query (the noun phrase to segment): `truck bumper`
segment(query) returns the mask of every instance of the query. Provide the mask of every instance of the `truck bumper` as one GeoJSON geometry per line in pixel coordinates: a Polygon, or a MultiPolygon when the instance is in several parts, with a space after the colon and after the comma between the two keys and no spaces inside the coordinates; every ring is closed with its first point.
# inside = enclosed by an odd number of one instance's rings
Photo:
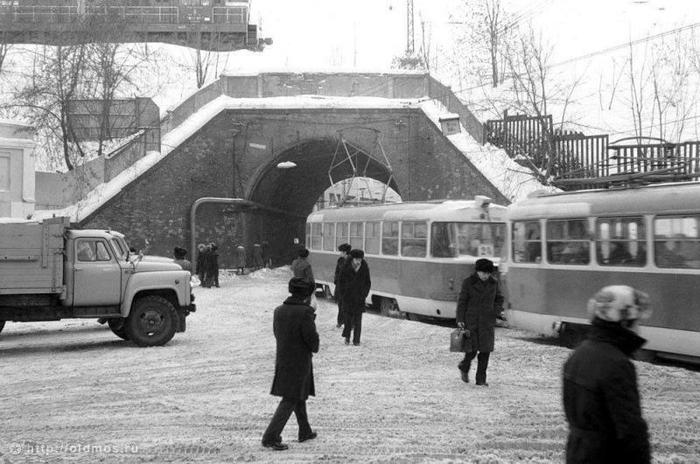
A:
{"type": "Polygon", "coordinates": [[[185,332],[186,328],[186,317],[191,313],[196,311],[196,304],[191,304],[186,306],[181,306],[178,312],[179,322],[177,332],[185,332]]]}

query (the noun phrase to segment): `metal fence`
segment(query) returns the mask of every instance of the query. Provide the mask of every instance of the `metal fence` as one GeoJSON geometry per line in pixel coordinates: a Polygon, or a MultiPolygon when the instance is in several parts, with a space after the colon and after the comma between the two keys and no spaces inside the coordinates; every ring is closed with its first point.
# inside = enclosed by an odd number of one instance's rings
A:
{"type": "Polygon", "coordinates": [[[502,120],[488,120],[484,126],[484,140],[503,149],[512,157],[526,166],[547,174],[557,186],[567,189],[589,188],[615,184],[646,183],[690,180],[700,177],[700,141],[672,143],[663,140],[640,137],[627,138],[610,142],[608,134],[588,135],[577,132],[562,132],[552,130],[552,116],[536,117],[521,115],[510,116],[506,114],[502,120]]]}

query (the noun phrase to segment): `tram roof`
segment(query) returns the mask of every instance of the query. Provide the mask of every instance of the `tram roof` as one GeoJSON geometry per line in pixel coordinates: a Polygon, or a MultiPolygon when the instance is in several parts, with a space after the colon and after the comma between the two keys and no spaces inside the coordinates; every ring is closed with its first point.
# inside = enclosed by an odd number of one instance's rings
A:
{"type": "Polygon", "coordinates": [[[700,182],[688,182],[687,183],[659,184],[636,187],[615,189],[578,191],[555,193],[533,193],[525,199],[512,204],[508,207],[508,215],[510,219],[522,219],[546,217],[576,217],[594,215],[619,215],[665,213],[680,213],[700,210],[700,182]]]}
{"type": "MultiPolygon", "coordinates": [[[[483,212],[481,204],[473,200],[441,200],[425,202],[407,202],[390,204],[322,209],[309,215],[307,222],[338,221],[421,220],[454,221],[479,219],[479,215],[483,212]]],[[[496,213],[495,219],[502,220],[505,212],[505,206],[488,203],[488,213],[496,213]]]]}

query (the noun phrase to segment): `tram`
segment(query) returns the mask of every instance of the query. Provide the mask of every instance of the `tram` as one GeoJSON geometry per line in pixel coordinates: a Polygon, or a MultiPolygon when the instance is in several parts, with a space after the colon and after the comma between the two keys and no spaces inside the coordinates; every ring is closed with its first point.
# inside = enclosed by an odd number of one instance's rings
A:
{"type": "Polygon", "coordinates": [[[486,196],[477,196],[472,200],[446,200],[426,202],[409,202],[384,205],[324,209],[310,214],[306,224],[306,245],[309,250],[317,284],[328,296],[334,292],[334,274],[339,253],[336,248],[343,243],[348,243],[354,248],[363,249],[370,269],[372,284],[369,296],[372,306],[384,314],[413,318],[418,315],[442,319],[454,319],[456,315],[456,304],[463,279],[472,274],[475,260],[484,257],[491,259],[497,265],[506,240],[505,207],[494,204],[486,196]]]}
{"type": "Polygon", "coordinates": [[[700,183],[675,183],[622,189],[533,194],[525,200],[510,205],[507,210],[509,249],[501,270],[508,289],[510,307],[506,312],[511,325],[544,334],[559,335],[574,343],[585,331],[590,319],[586,309],[588,299],[603,286],[617,284],[634,286],[650,295],[653,312],[651,318],[643,321],[640,334],[649,341],[643,348],[663,357],[694,361],[700,358],[700,183]]]}

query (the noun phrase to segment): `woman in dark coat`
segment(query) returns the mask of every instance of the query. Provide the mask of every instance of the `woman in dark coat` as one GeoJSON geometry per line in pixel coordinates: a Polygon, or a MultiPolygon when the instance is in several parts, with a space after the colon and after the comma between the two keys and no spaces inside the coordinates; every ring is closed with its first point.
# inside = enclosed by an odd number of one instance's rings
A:
{"type": "Polygon", "coordinates": [[[319,336],[316,329],[314,312],[309,303],[314,287],[308,282],[299,278],[292,278],[289,283],[290,297],[274,311],[273,329],[276,340],[276,350],[275,373],[271,391],[272,395],[281,396],[282,399],[262,439],[263,446],[277,450],[288,449],[287,445],[282,443],[281,433],[293,411],[295,413],[299,427],[298,441],[302,442],[316,437],[309,424],[306,409],[306,401],[309,395],[314,396],[315,392],[312,364],[312,353],[317,353],[319,349],[319,336]]]}
{"type": "Polygon", "coordinates": [[[566,417],[570,429],[566,449],[566,460],[568,464],[591,463],[602,464],[625,463],[646,464],[650,462],[650,449],[647,425],[642,416],[635,369],[629,357],[646,342],[635,333],[638,319],[648,315],[648,296],[630,287],[617,285],[603,288],[589,301],[588,308],[593,317],[591,329],[586,340],[579,345],[565,363],[563,373],[563,400],[566,417]]]}
{"type": "Polygon", "coordinates": [[[500,291],[499,284],[493,277],[494,265],[489,259],[480,259],[475,262],[475,272],[463,281],[458,301],[456,321],[459,327],[468,330],[471,343],[471,350],[466,352],[463,361],[459,364],[462,380],[468,383],[468,376],[472,360],[478,355],[478,362],[476,376],[476,385],[487,386],[486,375],[490,354],[494,349],[496,320],[503,310],[503,297],[500,291]]]}
{"type": "Polygon", "coordinates": [[[371,283],[369,269],[364,257],[364,251],[357,249],[352,249],[349,254],[350,258],[342,269],[338,281],[338,287],[340,290],[342,311],[345,317],[344,327],[342,335],[345,339],[345,344],[349,344],[351,332],[353,336],[353,344],[356,346],[360,345],[360,341],[362,324],[362,317],[365,307],[365,302],[371,287],[371,283]]]}

